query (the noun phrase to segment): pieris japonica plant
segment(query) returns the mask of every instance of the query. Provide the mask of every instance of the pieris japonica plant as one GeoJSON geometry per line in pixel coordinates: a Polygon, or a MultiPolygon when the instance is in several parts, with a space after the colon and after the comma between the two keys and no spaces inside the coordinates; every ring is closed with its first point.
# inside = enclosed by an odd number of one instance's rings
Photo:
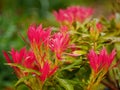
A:
{"type": "Polygon", "coordinates": [[[6,58],[7,64],[11,66],[14,70],[18,78],[18,82],[15,85],[16,87],[22,83],[23,83],[28,86],[31,90],[97,90],[98,86],[106,79],[106,75],[110,72],[108,71],[119,64],[118,63],[116,64],[117,60],[116,58],[117,50],[114,46],[116,42],[120,42],[118,41],[114,41],[116,40],[110,37],[112,37],[116,38],[117,37],[115,29],[120,31],[120,28],[115,28],[118,26],[113,26],[111,22],[114,22],[114,25],[116,25],[115,21],[115,17],[113,17],[109,19],[102,18],[102,19],[97,18],[93,18],[95,12],[94,9],[86,7],[74,6],[72,6],[65,9],[61,9],[53,12],[54,15],[59,24],[59,27],[53,28],[55,26],[51,27],[43,27],[42,24],[38,25],[30,25],[27,32],[29,43],[29,49],[26,49],[26,47],[23,47],[20,51],[16,51],[13,47],[9,53],[3,51],[4,57],[6,58]],[[53,30],[57,28],[57,31],[53,30]],[[115,33],[115,34],[111,34],[111,33],[115,33]],[[115,62],[115,64],[111,63],[115,62]]]}

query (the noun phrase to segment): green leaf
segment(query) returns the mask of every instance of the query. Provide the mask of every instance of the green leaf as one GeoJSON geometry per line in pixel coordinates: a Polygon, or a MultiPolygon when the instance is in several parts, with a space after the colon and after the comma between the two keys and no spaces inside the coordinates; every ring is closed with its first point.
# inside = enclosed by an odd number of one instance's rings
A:
{"type": "Polygon", "coordinates": [[[12,63],[6,63],[6,65],[14,66],[20,69],[24,72],[30,73],[34,73],[38,75],[40,75],[40,72],[39,72],[35,70],[26,68],[18,64],[12,63]]]}
{"type": "Polygon", "coordinates": [[[72,62],[72,64],[67,66],[64,68],[61,69],[64,70],[71,69],[77,66],[78,64],[80,68],[80,65],[79,64],[83,61],[77,60],[75,60],[73,64],[72,62]]]}
{"type": "Polygon", "coordinates": [[[67,81],[68,80],[63,79],[56,77],[58,78],[56,78],[60,85],[66,89],[64,90],[74,90],[73,85],[67,81]]]}
{"type": "Polygon", "coordinates": [[[72,53],[78,55],[82,55],[86,54],[86,51],[82,50],[76,50],[72,53]]]}
{"type": "Polygon", "coordinates": [[[15,87],[19,86],[20,84],[25,82],[25,80],[29,80],[29,79],[34,77],[32,75],[28,75],[28,76],[23,77],[19,79],[15,85],[15,87]]]}

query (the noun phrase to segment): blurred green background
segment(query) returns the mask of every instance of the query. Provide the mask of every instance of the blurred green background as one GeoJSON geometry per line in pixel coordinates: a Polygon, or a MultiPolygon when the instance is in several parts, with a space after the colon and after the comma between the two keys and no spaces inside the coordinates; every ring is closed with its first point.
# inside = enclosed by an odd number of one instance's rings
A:
{"type": "MultiPolygon", "coordinates": [[[[99,17],[102,15],[106,16],[113,12],[119,12],[119,5],[119,0],[114,1],[116,0],[0,0],[0,53],[0,90],[13,90],[14,85],[17,80],[16,76],[14,74],[13,69],[8,66],[4,65],[5,61],[5,60],[2,53],[3,50],[8,51],[13,47],[18,50],[23,47],[26,46],[26,43],[22,40],[21,35],[25,37],[27,40],[27,35],[26,33],[28,28],[30,24],[36,23],[37,25],[41,23],[44,25],[42,26],[57,26],[54,16],[52,14],[53,10],[57,10],[61,8],[65,8],[69,6],[74,5],[89,6],[94,8],[95,10],[95,17],[99,17]],[[116,4],[116,1],[118,2],[118,4],[116,4]]],[[[24,89],[28,90],[27,89],[24,85],[21,87],[19,87],[19,90],[24,90],[24,89]]]]}

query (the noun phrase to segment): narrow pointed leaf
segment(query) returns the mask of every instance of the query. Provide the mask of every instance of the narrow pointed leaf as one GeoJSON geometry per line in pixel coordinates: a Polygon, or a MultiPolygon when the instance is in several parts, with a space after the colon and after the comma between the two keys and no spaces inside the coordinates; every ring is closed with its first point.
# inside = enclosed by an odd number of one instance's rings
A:
{"type": "Polygon", "coordinates": [[[33,78],[33,76],[31,75],[27,75],[29,76],[26,76],[22,78],[19,79],[15,85],[15,87],[19,86],[20,84],[26,82],[24,81],[31,79],[29,78],[33,78]]]}
{"type": "Polygon", "coordinates": [[[7,63],[6,65],[14,66],[22,70],[23,72],[34,73],[38,75],[40,75],[40,72],[39,72],[35,70],[26,68],[20,65],[13,63],[7,63]]]}
{"type": "Polygon", "coordinates": [[[78,64],[79,66],[80,67],[79,63],[80,65],[81,61],[80,60],[76,60],[75,62],[70,65],[69,65],[64,68],[61,69],[64,70],[75,68],[78,64]]]}
{"type": "Polygon", "coordinates": [[[65,90],[74,90],[73,85],[68,82],[67,80],[63,79],[57,77],[57,80],[61,86],[65,88],[65,90]]]}
{"type": "Polygon", "coordinates": [[[86,51],[82,50],[77,50],[73,52],[73,54],[80,55],[78,56],[86,54],[86,51]]]}

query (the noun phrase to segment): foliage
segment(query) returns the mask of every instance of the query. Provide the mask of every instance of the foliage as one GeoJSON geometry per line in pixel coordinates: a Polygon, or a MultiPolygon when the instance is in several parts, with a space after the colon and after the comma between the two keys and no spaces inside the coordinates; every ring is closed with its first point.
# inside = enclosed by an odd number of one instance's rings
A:
{"type": "Polygon", "coordinates": [[[119,37],[120,31],[118,17],[119,19],[119,14],[116,14],[107,19],[103,18],[92,18],[94,12],[95,11],[91,8],[76,6],[72,6],[65,9],[63,9],[54,12],[54,15],[59,23],[58,27],[52,26],[54,27],[43,28],[41,23],[39,26],[34,25],[30,25],[27,32],[28,36],[29,42],[22,36],[24,40],[28,45],[20,50],[19,52],[12,48],[10,52],[11,56],[9,56],[7,52],[3,51],[5,57],[8,63],[14,70],[19,80],[16,84],[16,88],[22,83],[26,84],[31,90],[46,90],[50,89],[51,90],[55,89],[60,90],[73,90],[78,89],[83,90],[96,90],[100,84],[101,83],[105,85],[107,87],[111,89],[119,90],[119,83],[120,83],[118,77],[117,77],[117,73],[119,77],[119,74],[116,68],[119,68],[119,59],[118,61],[119,55],[116,53],[119,53],[119,50],[117,46],[119,45],[119,37]],[[104,77],[107,75],[111,76],[115,76],[114,80],[112,80],[108,77],[104,77]],[[108,81],[112,81],[118,86],[110,86],[111,83],[108,81]],[[108,50],[110,53],[109,55],[107,52],[108,50]],[[115,82],[116,80],[119,82],[115,82]],[[111,63],[114,62],[114,64],[111,63]],[[113,70],[113,72],[110,71],[113,70]],[[27,47],[28,49],[25,48],[27,47]]]}

